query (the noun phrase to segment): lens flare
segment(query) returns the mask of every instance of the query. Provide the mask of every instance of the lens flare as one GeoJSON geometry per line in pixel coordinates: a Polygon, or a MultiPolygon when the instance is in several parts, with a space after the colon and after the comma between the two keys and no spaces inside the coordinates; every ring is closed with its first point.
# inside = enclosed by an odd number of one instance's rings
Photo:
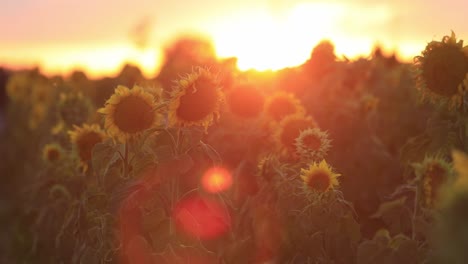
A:
{"type": "Polygon", "coordinates": [[[202,178],[202,185],[204,189],[208,192],[213,193],[218,193],[226,190],[230,188],[232,184],[232,177],[230,173],[230,172],[223,168],[218,167],[214,167],[205,172],[205,173],[202,178]]]}
{"type": "Polygon", "coordinates": [[[218,238],[224,234],[230,229],[231,223],[231,219],[227,208],[219,201],[202,197],[199,195],[192,195],[180,201],[176,206],[173,212],[173,216],[177,227],[181,232],[198,239],[209,240],[218,238]]]}

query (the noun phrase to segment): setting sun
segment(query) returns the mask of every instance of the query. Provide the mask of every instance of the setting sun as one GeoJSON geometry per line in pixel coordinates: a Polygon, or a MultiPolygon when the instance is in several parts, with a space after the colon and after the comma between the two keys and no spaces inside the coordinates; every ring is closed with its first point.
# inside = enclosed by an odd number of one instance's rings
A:
{"type": "Polygon", "coordinates": [[[329,34],[333,27],[336,17],[343,11],[342,7],[335,4],[309,4],[297,5],[282,13],[274,15],[267,10],[246,11],[229,17],[220,18],[220,22],[213,30],[213,37],[218,56],[223,57],[234,56],[238,58],[238,67],[243,70],[254,68],[258,70],[276,70],[282,68],[301,64],[309,58],[311,47],[329,34]]]}
{"type": "Polygon", "coordinates": [[[252,69],[261,70],[276,70],[286,67],[296,66],[305,62],[310,57],[311,49],[323,39],[329,39],[335,43],[338,55],[345,55],[350,58],[360,55],[368,55],[375,43],[374,39],[367,37],[356,37],[349,33],[362,25],[362,21],[350,21],[352,15],[358,13],[369,22],[374,22],[378,24],[387,22],[391,17],[391,10],[385,5],[364,9],[360,9],[344,3],[313,2],[315,3],[298,3],[277,13],[267,9],[260,9],[245,11],[218,18],[219,22],[210,31],[212,35],[218,56],[223,57],[238,57],[238,67],[242,70],[252,69]]]}

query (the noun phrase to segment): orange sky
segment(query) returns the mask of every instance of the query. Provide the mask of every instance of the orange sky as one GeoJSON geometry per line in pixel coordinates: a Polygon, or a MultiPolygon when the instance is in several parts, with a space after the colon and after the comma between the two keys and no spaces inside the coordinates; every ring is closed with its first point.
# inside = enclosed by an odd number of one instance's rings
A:
{"type": "Polygon", "coordinates": [[[468,37],[468,25],[465,20],[468,2],[460,0],[445,0],[442,5],[436,0],[414,0],[410,2],[401,0],[376,1],[368,0],[204,0],[175,0],[171,1],[137,0],[130,1],[118,0],[7,0],[0,3],[0,64],[17,67],[39,64],[43,72],[51,74],[66,73],[75,68],[84,68],[91,77],[114,74],[120,69],[126,60],[141,65],[147,77],[157,72],[161,55],[160,49],[179,33],[195,31],[210,36],[220,57],[237,56],[239,68],[274,69],[301,64],[309,57],[312,47],[323,38],[331,39],[335,44],[337,54],[352,57],[361,54],[368,54],[376,43],[382,44],[389,50],[397,49],[401,57],[408,59],[419,54],[428,42],[448,34],[453,29],[461,39],[468,37]],[[131,33],[139,27],[145,37],[138,47],[131,33]]]}

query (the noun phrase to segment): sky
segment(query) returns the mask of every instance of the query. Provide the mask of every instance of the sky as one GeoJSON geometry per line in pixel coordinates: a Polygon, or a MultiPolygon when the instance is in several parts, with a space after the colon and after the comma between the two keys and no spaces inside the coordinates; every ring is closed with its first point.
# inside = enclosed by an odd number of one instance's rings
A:
{"type": "Polygon", "coordinates": [[[14,68],[40,65],[41,70],[47,74],[66,74],[75,69],[83,69],[92,77],[116,74],[126,61],[139,65],[147,76],[154,76],[159,68],[163,49],[180,34],[193,33],[202,34],[212,40],[219,57],[238,56],[238,66],[242,69],[254,68],[259,70],[274,69],[299,65],[309,58],[312,48],[323,38],[332,40],[335,45],[337,55],[352,58],[359,55],[368,55],[377,42],[389,51],[397,50],[399,57],[409,60],[420,53],[431,40],[439,40],[453,30],[460,39],[468,38],[468,24],[465,19],[468,1],[460,0],[389,0],[383,1],[361,0],[131,0],[0,0],[0,64],[14,68]]]}

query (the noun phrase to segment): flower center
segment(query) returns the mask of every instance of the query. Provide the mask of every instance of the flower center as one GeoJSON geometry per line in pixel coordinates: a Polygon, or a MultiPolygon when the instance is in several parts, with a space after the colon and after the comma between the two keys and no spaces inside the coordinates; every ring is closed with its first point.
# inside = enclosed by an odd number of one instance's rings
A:
{"type": "Polygon", "coordinates": [[[305,136],[302,141],[303,145],[308,149],[313,150],[317,150],[320,148],[321,144],[320,138],[319,138],[315,135],[311,134],[305,136]]]}
{"type": "Polygon", "coordinates": [[[140,132],[151,127],[155,118],[152,107],[144,100],[138,96],[131,95],[122,99],[115,107],[114,118],[115,124],[118,128],[124,132],[129,133],[135,133],[140,132]]]}
{"type": "Polygon", "coordinates": [[[94,146],[98,143],[102,142],[102,137],[100,134],[93,131],[90,131],[79,138],[76,143],[79,151],[79,155],[81,160],[83,161],[87,161],[91,160],[92,156],[92,150],[94,146]]]}
{"type": "Polygon", "coordinates": [[[464,54],[458,47],[452,46],[438,46],[440,47],[435,47],[426,54],[423,67],[423,77],[426,82],[427,88],[437,94],[444,96],[451,96],[457,94],[457,89],[464,79],[468,70],[468,58],[466,58],[464,54]]]}
{"type": "Polygon", "coordinates": [[[47,156],[48,160],[51,162],[57,161],[60,157],[60,154],[58,150],[54,148],[55,149],[49,149],[47,156]]]}
{"type": "Polygon", "coordinates": [[[307,186],[312,189],[320,192],[324,192],[329,188],[331,183],[330,179],[329,174],[324,171],[317,171],[312,174],[312,176],[311,174],[307,180],[307,186]]]}
{"type": "Polygon", "coordinates": [[[178,107],[176,112],[178,117],[183,120],[188,121],[194,121],[194,122],[202,120],[215,111],[217,101],[219,100],[217,90],[217,85],[209,78],[205,76],[201,75],[195,82],[191,83],[187,89],[185,94],[180,97],[180,103],[178,107]]]}

